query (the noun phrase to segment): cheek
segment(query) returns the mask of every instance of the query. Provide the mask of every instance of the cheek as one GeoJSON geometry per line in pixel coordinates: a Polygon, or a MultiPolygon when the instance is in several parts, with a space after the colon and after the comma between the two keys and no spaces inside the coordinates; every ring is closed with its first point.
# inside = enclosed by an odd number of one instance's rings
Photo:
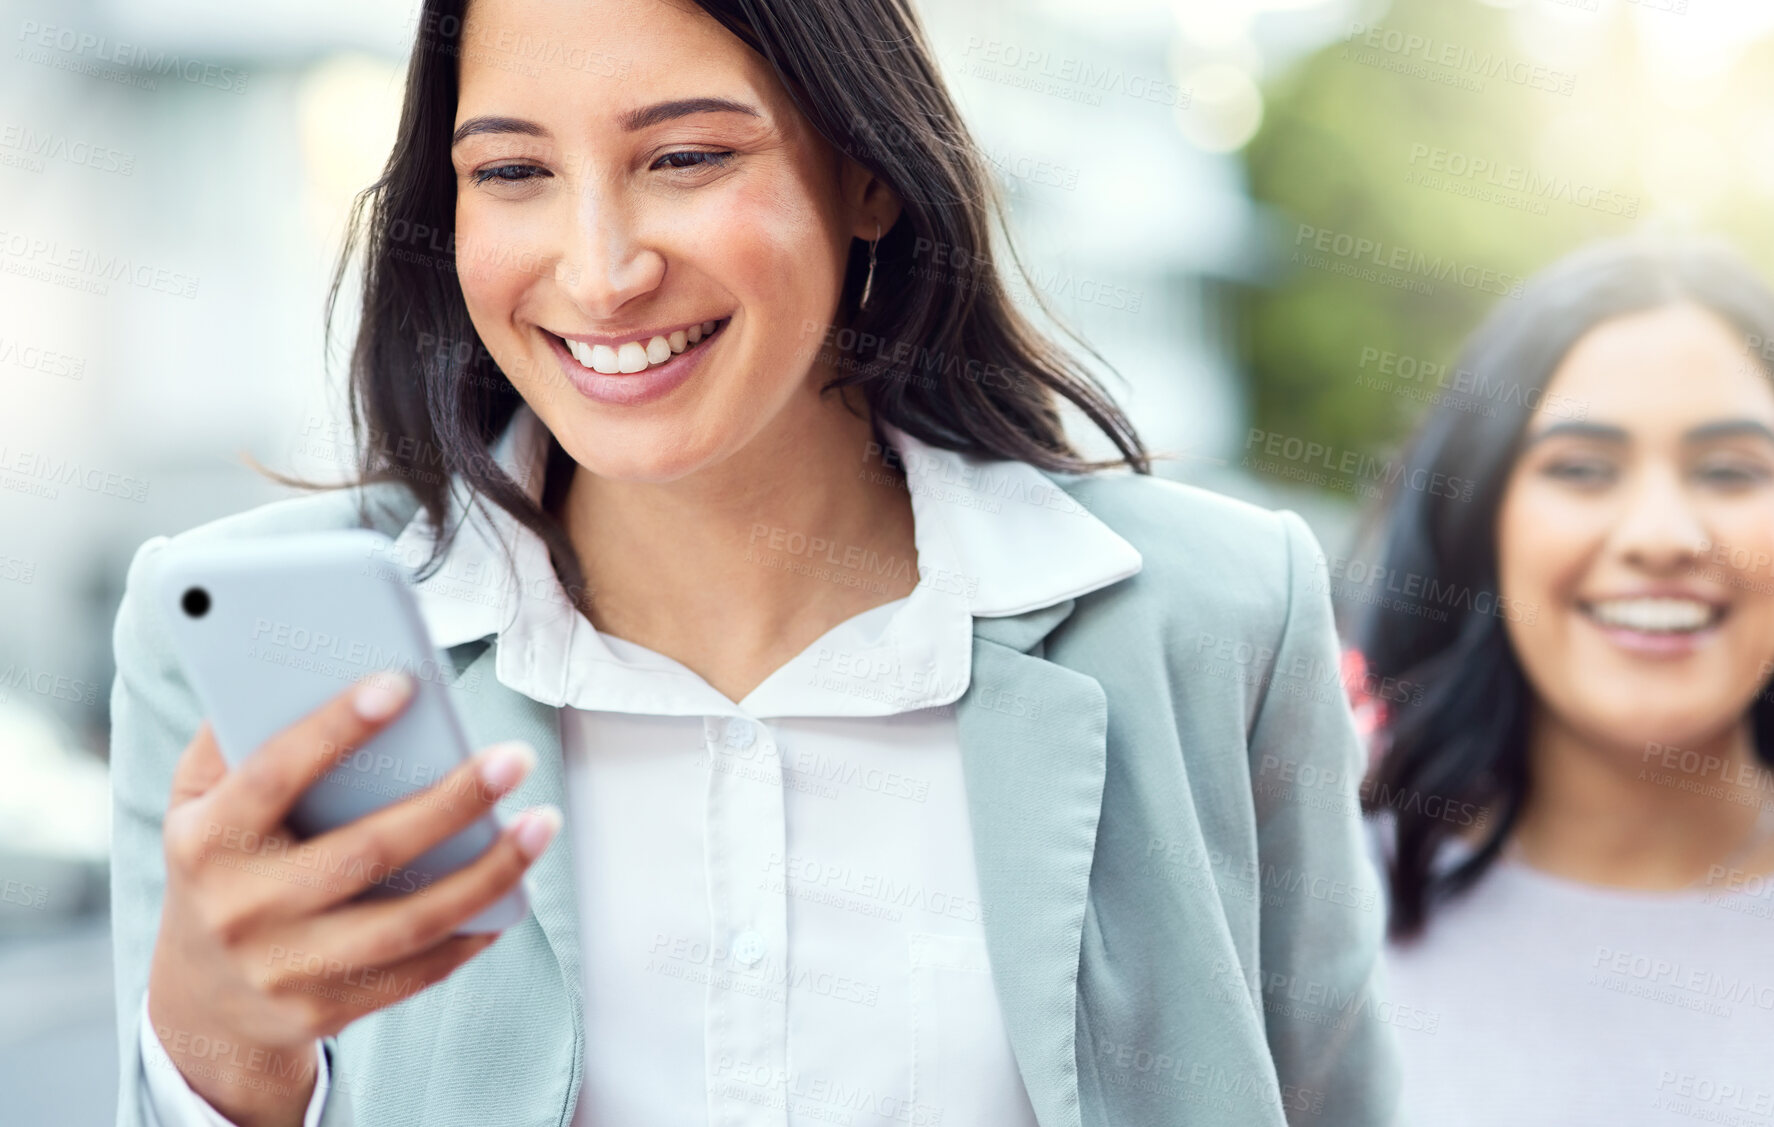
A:
{"type": "Polygon", "coordinates": [[[786,341],[794,339],[780,330],[782,324],[799,322],[814,307],[835,303],[842,261],[833,220],[820,209],[818,186],[788,176],[745,186],[724,197],[703,216],[693,253],[714,257],[709,272],[731,279],[727,287],[743,300],[748,318],[779,326],[773,336],[786,341]]]}
{"type": "Polygon", "coordinates": [[[524,264],[535,260],[537,256],[523,251],[521,245],[511,240],[510,233],[473,208],[458,208],[455,263],[458,280],[466,303],[483,337],[497,337],[536,271],[524,269],[524,264]]]}
{"type": "Polygon", "coordinates": [[[1511,483],[1505,492],[1498,519],[1498,595],[1520,613],[1507,619],[1504,626],[1516,657],[1540,694],[1554,698],[1565,697],[1576,666],[1573,662],[1572,603],[1594,558],[1605,541],[1609,517],[1603,504],[1550,489],[1530,479],[1511,483]]]}
{"type": "Polygon", "coordinates": [[[1570,501],[1530,482],[1513,484],[1506,490],[1497,522],[1499,593],[1511,601],[1538,607],[1543,618],[1554,610],[1557,603],[1571,597],[1602,535],[1603,518],[1591,506],[1573,505],[1570,501]]]}
{"type": "Polygon", "coordinates": [[[1741,663],[1761,670],[1774,652],[1774,513],[1764,512],[1761,505],[1736,507],[1709,515],[1708,526],[1713,544],[1696,564],[1695,573],[1722,585],[1732,602],[1732,619],[1728,628],[1735,658],[1741,663]]]}

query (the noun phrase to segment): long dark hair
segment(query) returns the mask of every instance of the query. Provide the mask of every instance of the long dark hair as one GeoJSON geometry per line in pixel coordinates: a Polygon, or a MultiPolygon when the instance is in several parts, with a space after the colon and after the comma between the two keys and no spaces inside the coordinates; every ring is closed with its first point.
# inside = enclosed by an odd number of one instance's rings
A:
{"type": "MultiPolygon", "coordinates": [[[[882,179],[903,202],[901,219],[879,240],[877,272],[868,310],[857,309],[868,245],[854,241],[843,298],[836,376],[823,390],[858,387],[877,423],[884,420],[932,445],[983,457],[1019,460],[1050,471],[1076,473],[1124,465],[1149,474],[1149,458],[1131,423],[1081,364],[1034,329],[1009,301],[993,258],[990,233],[1004,218],[997,193],[941,79],[917,20],[905,0],[695,0],[701,8],[768,61],[798,108],[825,140],[882,179]],[[1086,461],[1067,443],[1058,406],[1063,398],[1106,434],[1121,454],[1112,461],[1086,461]]],[[[398,481],[410,487],[440,535],[434,563],[445,547],[450,475],[461,475],[476,496],[499,506],[544,540],[569,591],[582,592],[582,569],[550,507],[570,477],[570,460],[554,442],[541,505],[495,463],[489,449],[522,400],[482,345],[470,320],[455,272],[455,181],[449,152],[458,98],[458,59],[474,46],[463,39],[467,0],[425,0],[420,14],[395,148],[380,179],[359,197],[328,301],[328,334],[349,265],[363,252],[362,314],[350,360],[351,418],[358,441],[360,482],[398,481]]],[[[599,59],[573,61],[596,70],[599,59]]]]}
{"type": "MultiPolygon", "coordinates": [[[[1606,242],[1572,254],[1530,281],[1517,299],[1502,302],[1463,347],[1450,393],[1429,410],[1379,515],[1378,564],[1386,576],[1412,578],[1392,605],[1368,604],[1353,620],[1350,633],[1372,676],[1420,685],[1422,697],[1394,709],[1380,735],[1386,749],[1364,788],[1364,803],[1371,812],[1390,812],[1391,933],[1400,940],[1420,935],[1436,905],[1474,885],[1497,858],[1520,816],[1530,787],[1526,745],[1533,693],[1511,649],[1504,625],[1513,612],[1497,595],[1498,555],[1495,525],[1501,495],[1534,410],[1580,415],[1585,405],[1548,399],[1546,385],[1578,339],[1609,319],[1684,301],[1709,309],[1743,335],[1746,357],[1767,375],[1774,352],[1774,295],[1734,250],[1713,241],[1631,238],[1606,242]],[[1447,865],[1441,849],[1476,820],[1449,814],[1476,809],[1486,813],[1483,841],[1456,864],[1447,865]],[[1462,484],[1458,490],[1413,489],[1436,474],[1462,484]]],[[[1759,756],[1774,765],[1774,702],[1759,694],[1751,712],[1759,756]]]]}

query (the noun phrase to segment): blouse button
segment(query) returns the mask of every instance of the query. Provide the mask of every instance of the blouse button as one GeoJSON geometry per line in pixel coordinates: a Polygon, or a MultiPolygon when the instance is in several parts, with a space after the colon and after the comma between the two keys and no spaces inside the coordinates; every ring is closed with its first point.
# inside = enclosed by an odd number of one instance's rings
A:
{"type": "Polygon", "coordinates": [[[746,966],[754,965],[762,958],[765,950],[765,942],[762,936],[755,930],[748,929],[735,936],[732,955],[737,961],[746,966]]]}
{"type": "Polygon", "coordinates": [[[755,739],[754,725],[748,720],[743,718],[734,718],[729,721],[726,732],[726,745],[732,749],[742,750],[751,746],[755,739]]]}

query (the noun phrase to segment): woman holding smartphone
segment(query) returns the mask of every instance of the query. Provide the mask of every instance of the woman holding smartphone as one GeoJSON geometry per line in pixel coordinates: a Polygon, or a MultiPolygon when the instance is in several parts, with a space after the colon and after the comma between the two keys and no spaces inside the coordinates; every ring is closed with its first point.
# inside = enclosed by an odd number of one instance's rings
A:
{"type": "Polygon", "coordinates": [[[1462,391],[1436,407],[1408,456],[1408,467],[1472,482],[1470,500],[1401,492],[1390,500],[1378,564],[1406,605],[1369,609],[1354,633],[1371,677],[1413,683],[1412,701],[1389,704],[1368,799],[1377,816],[1391,876],[1391,977],[1396,1004],[1427,1016],[1424,1033],[1401,1033],[1406,1121],[1441,1125],[1748,1122],[1774,1111],[1766,1061],[1774,1042],[1774,981],[1765,958],[1774,930],[1774,701],[1767,691],[1774,655],[1774,397],[1769,381],[1774,296],[1734,254],[1713,245],[1624,241],[1587,250],[1551,268],[1478,330],[1460,361],[1462,391]]]}
{"type": "Polygon", "coordinates": [[[1389,1121],[1393,1072],[1385,1027],[1371,1019],[1380,918],[1307,889],[1378,890],[1357,819],[1260,783],[1264,772],[1300,770],[1353,784],[1360,744],[1339,695],[1287,691],[1276,670],[1334,667],[1337,644],[1304,523],[1153,479],[1133,428],[1086,372],[1012,308],[993,265],[989,184],[915,20],[898,0],[435,2],[422,10],[396,152],[367,200],[363,309],[351,376],[365,459],[360,487],[269,506],[186,535],[251,538],[368,525],[424,570],[417,595],[475,746],[495,745],[443,784],[471,801],[398,803],[304,846],[395,868],[494,805],[510,824],[481,860],[408,898],[354,902],[357,884],[308,887],[279,820],[329,757],[374,735],[406,702],[400,683],[368,682],[225,772],[144,588],[162,541],[140,553],[117,625],[115,921],[125,1123],[592,1124],[1371,1124],[1389,1121]],[[534,913],[491,942],[453,930],[523,879],[534,913]],[[1062,405],[1098,425],[1122,453],[1112,466],[1086,462],[1063,435],[1062,405]],[[1288,1000],[1304,984],[1333,991],[1350,1013],[1327,1015],[1288,1000]]]}

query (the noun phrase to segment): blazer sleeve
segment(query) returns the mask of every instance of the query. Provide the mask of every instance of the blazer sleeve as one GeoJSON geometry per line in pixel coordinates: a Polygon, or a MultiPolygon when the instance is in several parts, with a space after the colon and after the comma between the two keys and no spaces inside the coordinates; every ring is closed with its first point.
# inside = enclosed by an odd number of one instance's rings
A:
{"type": "MultiPolygon", "coordinates": [[[[202,721],[201,705],[183,677],[167,643],[169,633],[148,592],[157,555],[169,541],[158,536],[140,547],[131,564],[113,635],[116,674],[111,696],[110,772],[112,793],[111,889],[114,980],[119,1056],[118,1127],[164,1127],[211,1110],[187,1089],[188,1101],[165,1098],[168,1090],[185,1087],[180,1076],[148,1078],[147,1067],[173,1068],[164,1052],[152,1053],[144,1025],[147,979],[158,930],[165,883],[162,827],[175,765],[202,721]]],[[[330,1125],[348,1122],[347,1101],[327,1094],[318,1084],[306,1120],[330,1125]]],[[[324,1052],[337,1053],[335,1040],[323,1041],[324,1052]]]]}
{"type": "Polygon", "coordinates": [[[1267,1034],[1290,1123],[1340,1127],[1376,1127],[1394,1122],[1399,1076],[1383,981],[1384,901],[1364,837],[1358,789],[1366,758],[1339,678],[1340,657],[1322,551],[1299,515],[1279,512],[1288,548],[1288,607],[1273,666],[1252,730],[1250,750],[1262,886],[1266,893],[1261,908],[1260,981],[1267,1034]]]}
{"type": "Polygon", "coordinates": [[[164,645],[165,632],[144,592],[156,557],[168,540],[159,536],[142,545],[132,560],[113,635],[116,674],[112,689],[110,767],[112,795],[111,888],[113,954],[120,1075],[117,1127],[147,1127],[158,1122],[144,1069],[140,1023],[165,882],[161,829],[175,763],[200,723],[199,708],[164,645]]]}

